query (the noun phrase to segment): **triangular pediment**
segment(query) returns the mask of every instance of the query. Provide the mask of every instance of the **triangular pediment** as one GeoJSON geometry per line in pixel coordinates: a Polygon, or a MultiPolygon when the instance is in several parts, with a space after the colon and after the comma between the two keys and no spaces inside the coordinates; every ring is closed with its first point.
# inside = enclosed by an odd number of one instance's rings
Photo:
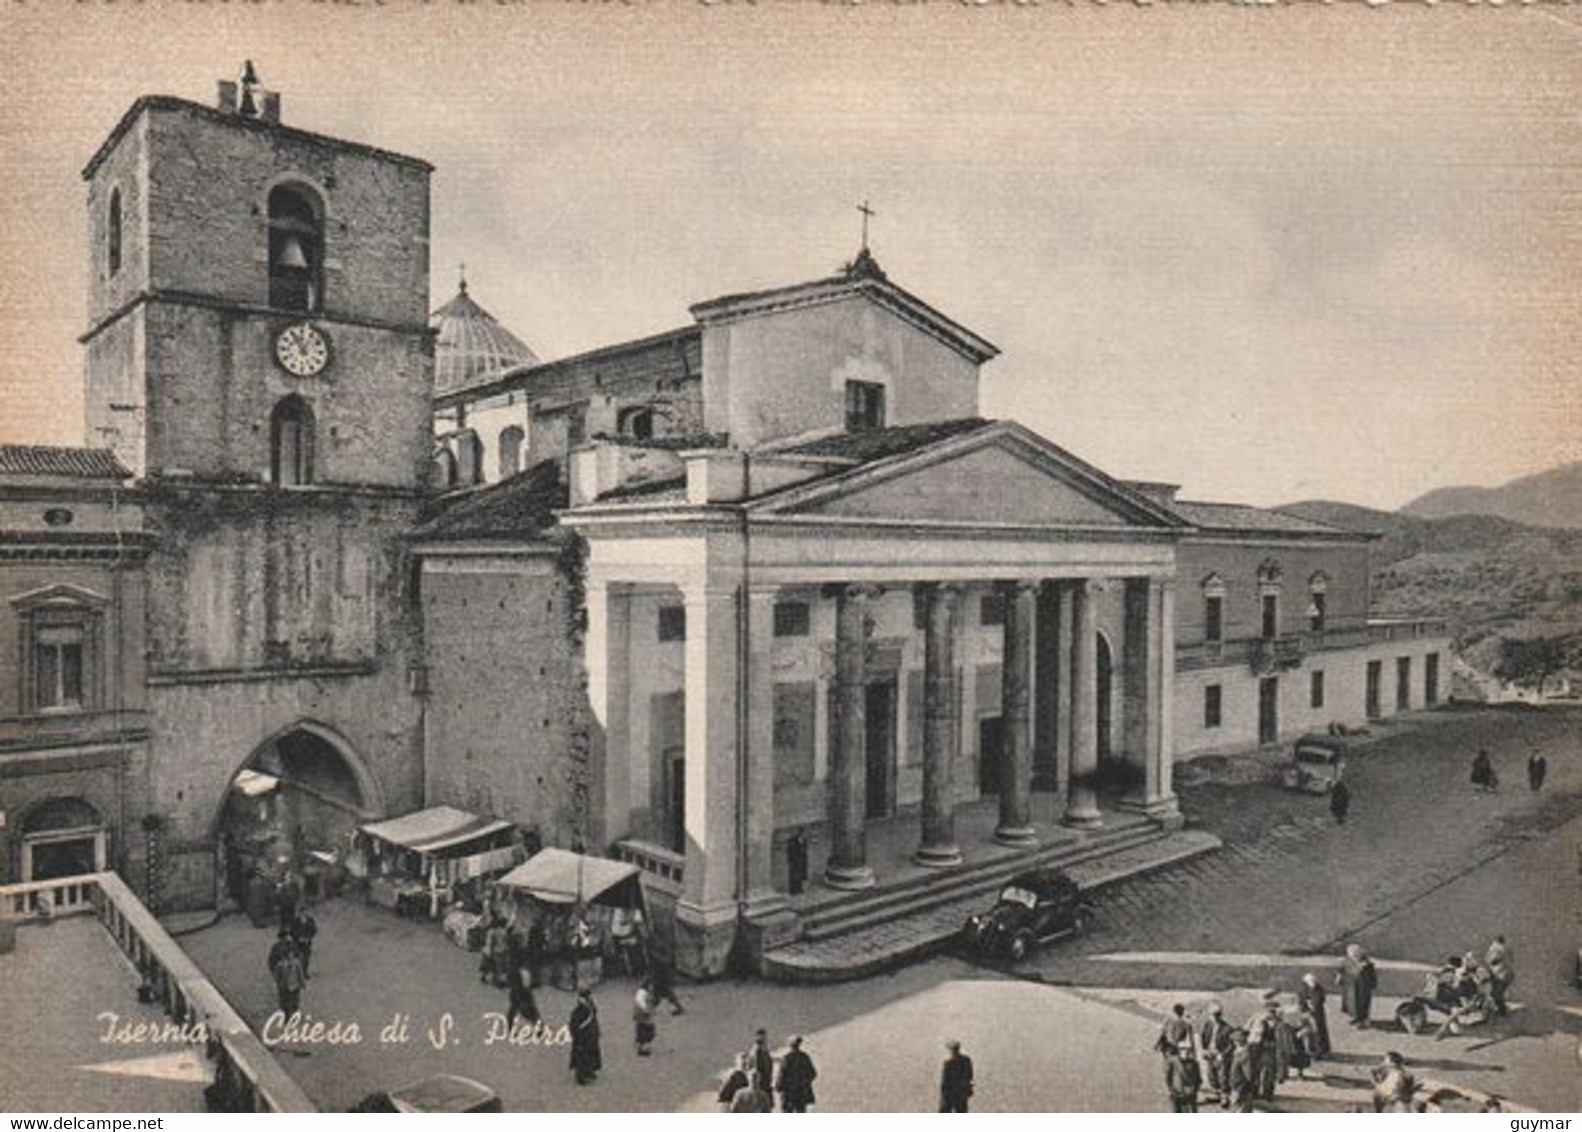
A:
{"type": "Polygon", "coordinates": [[[770,506],[774,512],[845,519],[990,526],[1071,527],[1167,527],[1176,525],[1172,516],[1048,442],[1018,426],[997,426],[959,439],[948,440],[899,459],[862,467],[795,491],[770,506]]]}

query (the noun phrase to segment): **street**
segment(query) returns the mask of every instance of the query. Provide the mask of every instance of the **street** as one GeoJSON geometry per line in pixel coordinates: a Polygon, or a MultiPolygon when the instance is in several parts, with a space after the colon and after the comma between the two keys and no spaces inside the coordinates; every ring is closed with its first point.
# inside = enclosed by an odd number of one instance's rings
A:
{"type": "MultiPolygon", "coordinates": [[[[1128,881],[1099,893],[1097,923],[1086,938],[1052,947],[1015,971],[981,968],[950,956],[856,983],[817,988],[722,982],[681,988],[686,1015],[662,1014],[654,1057],[638,1059],[631,1043],[631,980],[613,980],[599,988],[605,1071],[586,1089],[572,1083],[563,1046],[484,1045],[485,1013],[504,1011],[504,993],[479,983],[475,957],[455,949],[436,928],[342,899],[317,909],[321,930],[303,1008],[323,1021],[358,1021],[360,1043],[285,1047],[282,1062],[328,1108],[347,1108],[366,1093],[444,1071],[476,1077],[498,1088],[509,1110],[593,1109],[662,1111],[706,1108],[735,1054],[761,1025],[777,1047],[800,1032],[820,1069],[817,1107],[832,1110],[926,1110],[932,1108],[944,1040],[957,1037],[979,1065],[976,1107],[988,1110],[1155,1110],[1168,1107],[1152,1040],[1172,1001],[1196,1012],[1218,999],[1236,1022],[1255,1009],[1263,989],[1205,967],[1197,952],[1260,957],[1280,972],[1265,985],[1289,992],[1301,975],[1293,955],[1337,956],[1344,941],[1359,940],[1381,961],[1427,963],[1486,946],[1501,931],[1509,937],[1517,967],[1513,1016],[1444,1043],[1382,1029],[1338,1032],[1338,1061],[1323,1063],[1320,1080],[1285,1089],[1275,1107],[1336,1110],[1367,1103],[1367,1068],[1387,1049],[1399,1049],[1423,1076],[1465,1084],[1549,1111],[1576,1108],[1576,990],[1569,984],[1577,941],[1577,846],[1582,837],[1582,755],[1575,712],[1482,711],[1433,715],[1386,731],[1347,769],[1356,802],[1347,825],[1335,825],[1321,798],[1287,793],[1232,767],[1180,791],[1189,819],[1225,839],[1224,850],[1165,872],[1128,881]],[[1487,747],[1503,779],[1499,794],[1476,793],[1466,779],[1471,755],[1487,747]],[[1543,794],[1529,793],[1522,768],[1534,748],[1545,751],[1551,772],[1543,794]],[[381,1043],[378,1030],[399,1011],[413,1016],[409,1042],[381,1043]],[[449,1012],[456,1023],[445,1049],[435,1049],[424,1032],[449,1012]],[[1144,965],[1103,958],[1125,952],[1158,952],[1144,965]]],[[[260,1025],[274,1004],[264,960],[271,936],[234,916],[181,941],[250,1022],[260,1025]]],[[[546,989],[538,1000],[547,1020],[558,1026],[570,1012],[570,995],[546,989]]]]}

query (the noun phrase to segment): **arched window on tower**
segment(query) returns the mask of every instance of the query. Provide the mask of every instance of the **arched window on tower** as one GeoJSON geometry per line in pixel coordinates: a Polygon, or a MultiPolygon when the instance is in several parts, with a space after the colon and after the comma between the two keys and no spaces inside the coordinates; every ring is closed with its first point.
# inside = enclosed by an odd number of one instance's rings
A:
{"type": "Polygon", "coordinates": [[[269,302],[272,307],[317,313],[322,307],[323,225],[322,209],[316,197],[306,189],[296,186],[277,186],[268,197],[269,230],[269,302]]]}
{"type": "Polygon", "coordinates": [[[618,433],[621,437],[642,440],[650,439],[653,435],[654,419],[653,410],[647,406],[634,406],[621,410],[617,422],[618,433]]]}
{"type": "Polygon", "coordinates": [[[122,234],[123,230],[122,201],[120,190],[116,188],[111,193],[108,206],[106,235],[108,271],[111,276],[118,274],[122,260],[122,234]]]}
{"type": "Polygon", "coordinates": [[[276,405],[271,418],[271,481],[278,486],[298,486],[313,483],[314,439],[314,419],[311,409],[301,397],[292,395],[283,399],[276,405]]]}
{"type": "Polygon", "coordinates": [[[459,474],[457,460],[448,448],[441,447],[436,452],[434,459],[434,482],[437,487],[447,489],[457,486],[459,474]]]}
{"type": "Polygon", "coordinates": [[[502,430],[498,439],[498,474],[501,479],[517,474],[521,467],[521,450],[525,434],[521,427],[513,425],[502,430]]]}
{"type": "Polygon", "coordinates": [[[458,480],[461,485],[472,486],[484,483],[483,466],[483,446],[476,432],[471,429],[465,429],[457,435],[455,441],[458,464],[458,480]]]}

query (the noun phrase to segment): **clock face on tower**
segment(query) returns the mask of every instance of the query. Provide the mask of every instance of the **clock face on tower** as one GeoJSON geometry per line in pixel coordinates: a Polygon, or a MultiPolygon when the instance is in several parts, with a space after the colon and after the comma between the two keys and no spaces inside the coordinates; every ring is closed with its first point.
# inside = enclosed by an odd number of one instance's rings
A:
{"type": "Polygon", "coordinates": [[[330,356],[329,342],[324,333],[310,323],[305,322],[289,326],[280,332],[276,339],[274,349],[277,362],[290,374],[300,377],[316,376],[326,369],[330,356]]]}

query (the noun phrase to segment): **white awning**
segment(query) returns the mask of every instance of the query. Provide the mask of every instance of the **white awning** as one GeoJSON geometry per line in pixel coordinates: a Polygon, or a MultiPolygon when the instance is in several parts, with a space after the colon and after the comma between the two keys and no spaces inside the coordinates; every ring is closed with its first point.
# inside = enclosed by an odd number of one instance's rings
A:
{"type": "Polygon", "coordinates": [[[537,899],[552,903],[591,902],[640,873],[636,866],[618,861],[581,855],[555,848],[546,848],[504,875],[497,883],[503,886],[525,890],[537,899]]]}
{"type": "Polygon", "coordinates": [[[384,821],[361,826],[361,831],[371,837],[422,853],[432,853],[474,840],[481,839],[510,828],[510,823],[481,817],[449,806],[437,806],[384,821]]]}

